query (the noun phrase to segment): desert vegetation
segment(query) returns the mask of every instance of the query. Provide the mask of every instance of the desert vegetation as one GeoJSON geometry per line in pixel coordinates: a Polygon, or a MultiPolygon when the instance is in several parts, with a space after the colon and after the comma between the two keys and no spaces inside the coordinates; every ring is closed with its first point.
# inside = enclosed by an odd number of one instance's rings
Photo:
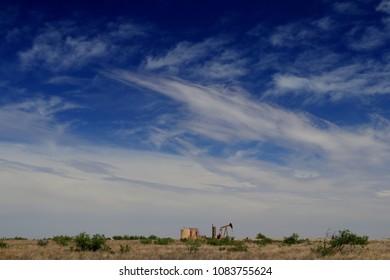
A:
{"type": "Polygon", "coordinates": [[[363,248],[368,245],[368,236],[359,236],[353,233],[348,230],[340,230],[338,234],[333,234],[328,241],[329,236],[329,232],[327,233],[322,245],[317,246],[315,250],[319,255],[324,256],[335,255],[333,254],[339,253],[352,252],[356,248],[354,247],[359,246],[363,248]]]}
{"type": "Polygon", "coordinates": [[[175,240],[168,237],[163,238],[152,235],[147,237],[143,236],[115,236],[109,238],[101,234],[90,235],[84,232],[74,236],[66,236],[62,235],[36,240],[28,240],[24,238],[6,238],[0,239],[0,259],[48,260],[57,259],[63,260],[74,259],[78,260],[87,259],[96,259],[109,260],[122,259],[145,260],[163,260],[196,259],[209,260],[232,259],[268,259],[283,260],[296,259],[300,260],[323,259],[370,259],[375,260],[390,259],[390,239],[378,240],[369,240],[367,236],[360,236],[347,230],[341,230],[336,233],[331,234],[327,232],[324,237],[316,239],[301,239],[296,232],[282,239],[272,239],[259,232],[254,239],[247,238],[240,241],[230,237],[220,239],[212,238],[175,240]]]}

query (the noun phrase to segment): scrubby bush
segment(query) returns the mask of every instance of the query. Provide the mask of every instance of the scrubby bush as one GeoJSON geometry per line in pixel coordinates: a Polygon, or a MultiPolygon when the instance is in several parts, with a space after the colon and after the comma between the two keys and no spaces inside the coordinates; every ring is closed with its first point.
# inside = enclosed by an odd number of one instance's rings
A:
{"type": "Polygon", "coordinates": [[[155,235],[151,235],[146,239],[156,240],[159,238],[155,235]]]}
{"type": "Polygon", "coordinates": [[[74,239],[74,241],[76,246],[76,250],[81,251],[91,251],[106,250],[110,250],[110,248],[105,244],[107,239],[104,235],[96,234],[91,237],[87,234],[84,232],[77,235],[74,239]]]}
{"type": "Polygon", "coordinates": [[[136,236],[123,235],[125,236],[113,236],[112,239],[115,240],[135,240],[148,239],[144,236],[140,236],[134,235],[136,236]]]}
{"type": "Polygon", "coordinates": [[[17,236],[12,239],[17,240],[27,240],[27,238],[24,238],[22,237],[17,236]]]}
{"type": "Polygon", "coordinates": [[[0,248],[6,248],[8,246],[7,243],[1,240],[0,241],[0,248]]]}
{"type": "Polygon", "coordinates": [[[152,244],[153,242],[153,240],[151,239],[142,239],[140,240],[141,244],[152,244]]]}
{"type": "Polygon", "coordinates": [[[346,230],[339,230],[339,234],[333,234],[328,241],[329,233],[328,231],[325,238],[324,237],[323,245],[317,246],[314,251],[321,256],[325,256],[332,255],[339,252],[341,253],[353,251],[356,245],[363,247],[368,244],[368,236],[359,236],[345,229],[346,230]]]}
{"type": "Polygon", "coordinates": [[[219,240],[215,238],[207,238],[207,241],[206,241],[208,245],[217,246],[223,246],[220,244],[220,240],[219,240]]]}
{"type": "Polygon", "coordinates": [[[69,244],[73,239],[73,238],[69,236],[60,235],[58,236],[53,236],[52,239],[55,243],[61,246],[65,246],[69,245],[69,244]]]}
{"type": "Polygon", "coordinates": [[[283,241],[282,242],[283,245],[291,246],[292,245],[301,243],[302,241],[303,240],[299,239],[299,235],[296,233],[294,233],[288,237],[284,237],[283,241]]]}
{"type": "Polygon", "coordinates": [[[207,244],[213,246],[221,246],[219,250],[223,250],[227,249],[229,251],[247,251],[248,248],[244,241],[237,241],[232,237],[225,237],[221,239],[211,238],[207,239],[207,244]],[[225,248],[224,246],[229,246],[229,248],[225,248]]]}
{"type": "Polygon", "coordinates": [[[149,236],[148,238],[144,239],[140,239],[141,244],[152,244],[163,245],[167,245],[171,244],[174,240],[174,239],[168,237],[166,238],[161,238],[154,236],[149,236]]]}
{"type": "Polygon", "coordinates": [[[154,241],[155,244],[162,245],[167,245],[171,244],[174,240],[173,239],[168,237],[169,238],[158,238],[155,240],[154,241]]]}
{"type": "Polygon", "coordinates": [[[187,239],[183,241],[186,243],[187,249],[189,253],[190,254],[197,253],[199,250],[203,242],[201,239],[187,239]]]}
{"type": "Polygon", "coordinates": [[[359,236],[353,233],[352,233],[348,230],[340,230],[338,235],[333,235],[330,241],[330,245],[338,251],[342,251],[346,246],[350,246],[348,247],[353,248],[357,245],[364,246],[368,244],[368,236],[359,236]]]}
{"type": "Polygon", "coordinates": [[[324,257],[327,256],[333,255],[335,253],[332,247],[324,243],[323,245],[320,245],[316,247],[313,251],[320,256],[324,257]]]}
{"type": "Polygon", "coordinates": [[[207,239],[207,243],[208,245],[217,246],[221,246],[234,245],[234,238],[232,237],[226,237],[219,239],[213,238],[209,238],[207,239]]]}
{"type": "Polygon", "coordinates": [[[256,243],[261,246],[265,246],[272,243],[272,239],[268,237],[261,233],[258,233],[256,237],[256,243]]]}
{"type": "Polygon", "coordinates": [[[87,251],[92,250],[91,241],[91,237],[87,234],[84,232],[76,236],[75,235],[74,242],[75,240],[76,249],[80,251],[87,251]]]}
{"type": "Polygon", "coordinates": [[[227,249],[228,251],[239,252],[246,252],[248,250],[248,246],[242,241],[233,241],[232,245],[233,246],[227,249]]]}

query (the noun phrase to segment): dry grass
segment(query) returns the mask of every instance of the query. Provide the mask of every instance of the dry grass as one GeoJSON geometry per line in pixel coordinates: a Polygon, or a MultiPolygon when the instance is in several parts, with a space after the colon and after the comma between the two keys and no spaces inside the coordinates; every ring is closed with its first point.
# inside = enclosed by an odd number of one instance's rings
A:
{"type": "Polygon", "coordinates": [[[228,250],[229,246],[219,247],[202,244],[197,253],[190,254],[185,243],[177,241],[169,245],[142,244],[137,240],[108,240],[106,244],[111,248],[111,251],[85,252],[80,252],[70,249],[70,246],[62,247],[51,241],[46,247],[38,246],[36,240],[5,240],[8,246],[5,248],[0,248],[0,259],[7,260],[114,260],[122,260],[126,259],[135,260],[186,260],[190,259],[211,260],[231,259],[236,260],[254,260],[258,259],[275,260],[308,260],[319,259],[386,260],[390,260],[390,240],[376,240],[370,241],[368,246],[362,248],[358,246],[351,252],[341,253],[326,257],[320,257],[312,249],[321,244],[321,240],[313,240],[301,244],[289,246],[281,246],[280,241],[266,246],[259,246],[254,243],[246,243],[248,250],[243,252],[233,252],[228,250]],[[121,252],[121,247],[128,244],[130,248],[129,252],[121,252]]]}

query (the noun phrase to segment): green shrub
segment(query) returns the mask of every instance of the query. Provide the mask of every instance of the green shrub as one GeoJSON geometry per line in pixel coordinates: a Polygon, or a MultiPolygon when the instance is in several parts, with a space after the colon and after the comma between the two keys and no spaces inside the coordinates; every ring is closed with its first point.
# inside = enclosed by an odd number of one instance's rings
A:
{"type": "Polygon", "coordinates": [[[264,234],[260,233],[259,232],[256,236],[256,239],[262,239],[267,238],[264,234]]]}
{"type": "Polygon", "coordinates": [[[244,241],[237,241],[232,237],[226,237],[221,239],[211,238],[207,239],[207,244],[213,246],[222,246],[218,249],[222,250],[226,250],[225,246],[232,246],[228,248],[227,249],[229,251],[247,251],[248,248],[244,241]]]}
{"type": "Polygon", "coordinates": [[[60,235],[58,236],[53,236],[52,239],[55,243],[61,246],[67,246],[73,239],[73,238],[69,236],[60,235]]]}
{"type": "Polygon", "coordinates": [[[339,234],[333,234],[331,238],[328,243],[329,232],[325,237],[322,245],[316,247],[315,252],[321,256],[325,256],[332,255],[339,252],[342,253],[349,252],[353,251],[356,245],[363,247],[368,244],[368,236],[359,236],[353,233],[348,230],[339,230],[339,234]]]}
{"type": "Polygon", "coordinates": [[[163,245],[167,245],[171,244],[174,240],[173,239],[168,237],[169,238],[157,238],[154,242],[156,243],[154,244],[163,245]]]}
{"type": "Polygon", "coordinates": [[[92,250],[91,242],[91,238],[89,235],[84,232],[76,236],[75,235],[74,242],[75,240],[76,249],[80,251],[87,251],[92,250]]]}
{"type": "Polygon", "coordinates": [[[213,238],[207,238],[207,241],[206,241],[208,245],[217,246],[222,246],[220,243],[219,239],[213,238]]]}
{"type": "Polygon", "coordinates": [[[293,233],[292,235],[288,237],[284,237],[283,241],[282,242],[283,245],[292,246],[290,245],[298,244],[302,242],[303,241],[299,239],[299,235],[297,233],[293,233]]]}
{"type": "Polygon", "coordinates": [[[153,240],[151,239],[140,239],[141,244],[152,244],[153,240]]]}
{"type": "Polygon", "coordinates": [[[216,246],[221,246],[234,245],[234,238],[232,237],[225,237],[221,239],[212,238],[208,238],[207,240],[207,244],[209,245],[216,246]]]}
{"type": "Polygon", "coordinates": [[[257,240],[256,243],[261,246],[265,246],[272,243],[273,241],[272,239],[268,237],[261,233],[258,233],[256,237],[257,240]]]}
{"type": "Polygon", "coordinates": [[[163,245],[167,245],[171,244],[174,240],[174,239],[168,237],[166,238],[159,238],[155,236],[149,236],[148,238],[144,239],[140,239],[141,244],[152,244],[163,245]]]}
{"type": "Polygon", "coordinates": [[[159,238],[155,235],[151,235],[146,239],[156,240],[159,238]]]}
{"type": "Polygon", "coordinates": [[[122,236],[112,236],[112,239],[115,240],[124,240],[122,236]]]}
{"type": "Polygon", "coordinates": [[[110,250],[110,248],[105,244],[107,239],[104,235],[102,235],[96,234],[92,236],[92,238],[87,234],[84,232],[77,235],[74,239],[74,240],[76,246],[76,250],[81,251],[91,251],[106,250],[110,250]]]}
{"type": "Polygon", "coordinates": [[[103,250],[107,250],[108,248],[105,243],[106,243],[107,238],[103,235],[95,234],[91,239],[91,246],[92,251],[103,250]]]}
{"type": "Polygon", "coordinates": [[[353,248],[357,245],[364,246],[368,244],[368,236],[357,236],[356,234],[352,233],[348,230],[340,230],[338,235],[333,235],[330,241],[330,246],[334,248],[337,251],[342,251],[345,247],[346,246],[350,246],[348,247],[353,248]]]}
{"type": "Polygon", "coordinates": [[[198,239],[188,239],[184,242],[186,242],[188,253],[189,251],[189,254],[197,253],[199,250],[202,244],[202,240],[198,239]]]}
{"type": "Polygon", "coordinates": [[[1,240],[0,241],[0,248],[7,248],[8,247],[7,243],[1,240]]]}
{"type": "Polygon", "coordinates": [[[27,238],[24,238],[22,237],[17,236],[12,239],[17,240],[27,240],[27,238]]]}
{"type": "Polygon", "coordinates": [[[125,236],[113,236],[112,239],[115,240],[137,240],[146,239],[146,237],[144,236],[140,236],[134,235],[136,236],[123,235],[125,236]]]}
{"type": "Polygon", "coordinates": [[[324,244],[324,245],[320,246],[322,245],[316,247],[314,251],[320,256],[324,257],[327,256],[333,255],[335,253],[332,247],[330,246],[328,246],[324,244]]]}
{"type": "Polygon", "coordinates": [[[242,241],[234,241],[232,245],[234,245],[226,250],[229,250],[227,251],[240,252],[246,252],[248,250],[248,246],[242,241]]]}

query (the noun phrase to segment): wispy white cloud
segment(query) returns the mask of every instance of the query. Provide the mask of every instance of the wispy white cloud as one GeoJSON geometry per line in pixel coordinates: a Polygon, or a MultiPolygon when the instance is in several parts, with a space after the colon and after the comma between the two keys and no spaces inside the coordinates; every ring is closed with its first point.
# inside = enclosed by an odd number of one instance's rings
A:
{"type": "Polygon", "coordinates": [[[299,46],[316,45],[330,36],[331,32],[335,25],[330,17],[322,18],[317,20],[307,21],[300,21],[278,26],[274,29],[269,38],[269,42],[270,42],[272,46],[281,47],[291,48],[299,46]]]}
{"type": "Polygon", "coordinates": [[[225,50],[219,55],[215,56],[211,59],[194,67],[193,71],[194,71],[195,76],[197,75],[205,79],[217,80],[220,79],[234,79],[245,75],[248,71],[246,67],[247,60],[243,58],[236,52],[232,50],[225,50]]]}
{"type": "MultiPolygon", "coordinates": [[[[385,143],[386,139],[378,139],[375,133],[363,129],[359,130],[349,131],[310,116],[270,106],[264,103],[254,101],[244,93],[234,92],[211,87],[206,87],[178,80],[163,79],[158,77],[142,76],[124,71],[113,71],[107,74],[112,78],[131,85],[141,86],[170,97],[177,101],[187,108],[191,115],[188,119],[184,120],[181,129],[191,134],[225,143],[243,143],[252,141],[277,143],[283,147],[286,147],[292,151],[296,149],[302,152],[321,154],[325,158],[345,163],[361,157],[367,162],[373,163],[375,159],[383,164],[386,160],[385,156],[389,151],[385,143]],[[366,159],[369,154],[372,159],[366,159]]],[[[302,86],[300,82],[293,81],[295,86],[302,86]]]]}
{"type": "Polygon", "coordinates": [[[390,94],[390,84],[387,77],[390,77],[390,72],[387,65],[383,65],[374,62],[362,64],[353,64],[336,68],[318,75],[313,75],[301,76],[290,74],[274,74],[273,81],[274,88],[269,91],[268,94],[283,94],[293,92],[300,95],[304,94],[308,96],[307,102],[316,102],[321,101],[324,97],[328,97],[333,101],[338,101],[345,98],[363,98],[367,96],[390,94]]]}
{"type": "Polygon", "coordinates": [[[383,198],[390,198],[390,190],[382,190],[384,191],[380,191],[376,193],[377,196],[383,198]]]}
{"type": "Polygon", "coordinates": [[[270,36],[270,41],[273,46],[284,47],[293,47],[302,44],[315,35],[312,31],[308,29],[303,27],[302,25],[297,23],[298,24],[291,24],[283,26],[278,27],[274,33],[270,36]]]}
{"type": "Polygon", "coordinates": [[[383,12],[389,14],[390,14],[390,1],[388,0],[382,0],[376,8],[377,11],[383,12]]]}
{"type": "Polygon", "coordinates": [[[36,98],[8,104],[1,107],[0,114],[0,131],[4,138],[10,141],[25,142],[44,141],[42,142],[69,140],[64,132],[68,130],[70,123],[66,122],[57,122],[55,114],[73,109],[80,107],[79,106],[57,97],[53,97],[49,99],[36,98]]]}
{"type": "Polygon", "coordinates": [[[38,68],[42,67],[56,72],[70,70],[76,70],[91,64],[98,64],[104,61],[115,61],[118,57],[122,59],[126,57],[126,53],[130,53],[134,52],[134,44],[129,44],[129,41],[136,36],[145,36],[146,32],[144,28],[129,22],[111,22],[102,28],[98,28],[86,31],[79,27],[76,22],[68,21],[66,22],[56,22],[47,24],[46,28],[39,31],[33,40],[31,48],[19,52],[20,63],[24,69],[38,68]]]}
{"type": "Polygon", "coordinates": [[[181,42],[176,45],[173,49],[169,51],[163,56],[157,57],[147,56],[146,61],[145,67],[148,69],[157,69],[165,67],[170,68],[175,68],[184,64],[189,64],[201,58],[209,55],[212,51],[226,43],[225,40],[212,38],[199,43],[185,42],[181,42]]]}
{"type": "MultiPolygon", "coordinates": [[[[346,42],[351,49],[358,51],[363,51],[365,52],[374,50],[385,46],[389,39],[388,33],[389,29],[387,22],[387,15],[383,17],[378,14],[373,13],[371,4],[369,7],[366,2],[358,2],[339,2],[332,4],[335,10],[340,13],[352,15],[370,15],[372,12],[376,19],[364,22],[360,18],[345,24],[349,28],[344,30],[346,42]]],[[[381,1],[376,8],[377,12],[389,13],[389,1],[381,1]]],[[[340,19],[338,24],[340,25],[340,19]]]]}
{"type": "Polygon", "coordinates": [[[37,174],[49,174],[66,178],[70,178],[64,171],[56,169],[49,167],[33,165],[34,164],[28,164],[11,160],[4,159],[0,158],[0,169],[3,171],[11,171],[11,172],[16,170],[21,171],[37,174]]]}
{"type": "Polygon", "coordinates": [[[23,112],[37,114],[44,117],[49,117],[56,113],[64,111],[71,109],[78,108],[79,106],[69,102],[65,101],[59,97],[52,97],[48,99],[37,98],[8,104],[3,107],[4,111],[21,111],[23,112]]]}
{"type": "Polygon", "coordinates": [[[49,29],[35,38],[32,48],[26,51],[20,52],[19,55],[21,63],[24,68],[33,68],[39,65],[52,70],[57,71],[71,69],[77,69],[83,66],[92,60],[102,58],[107,55],[110,47],[106,42],[102,41],[98,38],[88,38],[83,36],[79,37],[74,37],[61,33],[61,31],[53,29],[49,29]]]}
{"type": "Polygon", "coordinates": [[[385,26],[380,27],[372,26],[366,26],[364,27],[356,27],[351,30],[347,36],[349,41],[349,45],[352,49],[362,51],[373,50],[378,48],[383,47],[390,38],[389,34],[389,29],[385,26]]]}
{"type": "Polygon", "coordinates": [[[201,42],[194,43],[185,41],[177,43],[175,47],[162,56],[148,56],[144,65],[145,69],[152,70],[162,70],[171,74],[196,78],[200,78],[206,80],[233,79],[244,75],[248,72],[245,66],[247,61],[236,51],[228,46],[231,40],[225,38],[209,38],[201,42]]]}
{"type": "Polygon", "coordinates": [[[108,36],[115,41],[120,40],[127,39],[131,39],[138,36],[147,36],[148,32],[150,31],[148,26],[144,25],[142,26],[134,23],[130,21],[126,21],[122,20],[123,21],[109,23],[108,26],[108,31],[106,36],[108,36]]]}
{"type": "MultiPolygon", "coordinates": [[[[269,37],[269,43],[277,48],[270,51],[265,49],[265,54],[260,56],[258,66],[260,70],[267,69],[275,71],[269,94],[293,94],[305,96],[305,104],[314,102],[318,103],[327,100],[333,102],[357,97],[364,101],[368,96],[388,94],[389,90],[388,78],[389,68],[386,62],[378,57],[386,53],[385,47],[389,40],[389,26],[386,18],[377,17],[363,24],[360,18],[346,23],[338,14],[329,14],[328,16],[318,19],[302,20],[275,27],[269,37]],[[278,52],[279,48],[301,48],[302,50],[292,55],[278,52]],[[345,52],[339,51],[339,47],[347,48],[352,52],[363,52],[366,57],[356,56],[351,56],[345,52]],[[334,39],[337,34],[343,34],[341,39],[336,42],[334,39]],[[378,56],[373,55],[373,51],[377,51],[378,56]]],[[[372,12],[367,10],[367,3],[358,2],[339,2],[332,4],[334,9],[341,13],[364,14],[372,12]]],[[[378,7],[385,9],[387,1],[383,1],[378,7]]]]}
{"type": "Polygon", "coordinates": [[[48,84],[61,85],[65,84],[70,85],[80,85],[85,84],[89,81],[88,79],[84,79],[77,77],[68,76],[64,75],[60,75],[62,76],[55,76],[49,79],[48,80],[47,82],[48,84]]]}

